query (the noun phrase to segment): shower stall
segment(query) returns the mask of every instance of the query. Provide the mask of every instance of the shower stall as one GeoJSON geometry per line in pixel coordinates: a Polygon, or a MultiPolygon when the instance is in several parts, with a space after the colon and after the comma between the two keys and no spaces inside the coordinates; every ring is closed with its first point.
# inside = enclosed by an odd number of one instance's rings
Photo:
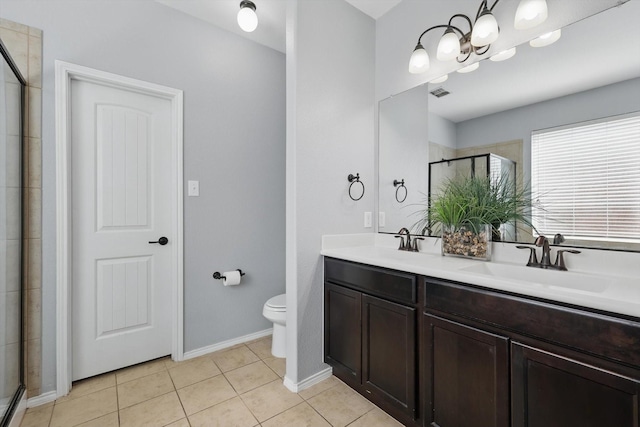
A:
{"type": "Polygon", "coordinates": [[[8,426],[25,392],[24,367],[23,312],[24,300],[22,278],[23,260],[23,170],[22,166],[23,150],[23,105],[25,82],[19,71],[1,40],[0,51],[2,55],[2,63],[0,73],[0,427],[8,426]]]}

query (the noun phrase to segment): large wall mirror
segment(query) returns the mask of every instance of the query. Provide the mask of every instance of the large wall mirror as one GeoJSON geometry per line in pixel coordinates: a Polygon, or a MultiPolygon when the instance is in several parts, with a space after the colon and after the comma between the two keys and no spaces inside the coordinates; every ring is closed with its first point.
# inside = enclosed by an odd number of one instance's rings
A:
{"type": "MultiPolygon", "coordinates": [[[[632,0],[562,28],[561,40],[547,47],[535,48],[526,43],[517,47],[517,54],[512,58],[502,62],[482,61],[480,69],[468,74],[451,73],[445,82],[425,84],[381,101],[379,107],[379,160],[378,207],[380,215],[379,233],[396,233],[402,227],[409,227],[418,220],[417,211],[424,209],[428,191],[428,162],[489,153],[516,161],[519,185],[530,186],[533,178],[540,183],[539,174],[549,174],[543,166],[557,160],[570,169],[577,155],[561,153],[554,157],[536,155],[536,170],[532,172],[532,139],[554,131],[563,132],[574,127],[597,126],[610,120],[640,117],[640,28],[636,21],[640,13],[640,1],[632,0]],[[408,197],[401,203],[396,198],[396,180],[404,178],[408,197]],[[450,93],[439,98],[430,93],[440,89],[450,93]]],[[[561,214],[551,229],[562,234],[567,245],[640,251],[640,239],[630,236],[640,236],[640,215],[637,211],[620,215],[620,221],[609,218],[608,228],[621,228],[620,237],[573,236],[572,227],[561,214]]],[[[596,157],[589,160],[594,175],[602,176],[604,168],[610,173],[628,174],[624,169],[616,170],[618,163],[596,157]]],[[[640,159],[639,146],[635,154],[629,152],[624,166],[639,176],[640,159]]],[[[593,185],[575,191],[574,198],[593,197],[594,209],[601,199],[596,198],[593,185]]],[[[640,206],[640,181],[633,192],[625,195],[625,199],[637,198],[640,206]]],[[[531,243],[531,233],[520,233],[516,240],[531,243]]]]}

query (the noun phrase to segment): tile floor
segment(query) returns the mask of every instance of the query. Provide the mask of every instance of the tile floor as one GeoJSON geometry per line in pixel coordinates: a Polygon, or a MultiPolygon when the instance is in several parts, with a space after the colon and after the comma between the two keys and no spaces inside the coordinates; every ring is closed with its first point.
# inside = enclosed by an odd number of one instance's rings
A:
{"type": "Polygon", "coordinates": [[[255,426],[272,427],[375,427],[402,426],[357,393],[333,377],[299,393],[292,393],[283,386],[282,381],[285,371],[285,360],[273,358],[270,352],[271,336],[179,363],[163,358],[77,382],[68,395],[49,404],[29,409],[20,427],[132,427],[156,426],[181,427],[251,427],[255,426]]]}

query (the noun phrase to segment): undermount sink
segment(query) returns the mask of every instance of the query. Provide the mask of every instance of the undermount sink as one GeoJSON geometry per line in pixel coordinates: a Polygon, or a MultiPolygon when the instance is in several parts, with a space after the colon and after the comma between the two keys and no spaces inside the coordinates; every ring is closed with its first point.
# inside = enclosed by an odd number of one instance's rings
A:
{"type": "Polygon", "coordinates": [[[539,286],[557,289],[579,291],[591,293],[604,293],[610,286],[611,278],[589,275],[581,273],[561,271],[531,267],[492,263],[483,263],[461,268],[461,271],[463,271],[495,277],[497,279],[505,279],[533,286],[539,286]]]}

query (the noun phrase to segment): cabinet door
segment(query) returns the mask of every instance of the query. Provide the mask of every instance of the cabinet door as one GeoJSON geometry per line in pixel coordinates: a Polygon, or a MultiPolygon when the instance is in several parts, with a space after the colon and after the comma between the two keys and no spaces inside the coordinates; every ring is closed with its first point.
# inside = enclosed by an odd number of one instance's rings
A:
{"type": "Polygon", "coordinates": [[[509,377],[508,338],[496,335],[431,315],[425,314],[424,318],[425,350],[425,375],[423,388],[425,393],[425,425],[436,427],[507,427],[509,423],[509,377]]]}
{"type": "Polygon", "coordinates": [[[361,293],[336,285],[325,283],[325,331],[324,335],[325,343],[325,362],[332,366],[335,376],[352,385],[359,385],[361,381],[361,293]]]}
{"type": "Polygon", "coordinates": [[[640,389],[638,381],[624,377],[557,355],[516,343],[512,343],[512,415],[514,427],[600,427],[604,426],[627,427],[638,427],[638,402],[640,395],[640,389]]]}
{"type": "Polygon", "coordinates": [[[362,295],[363,317],[363,384],[367,392],[377,396],[393,407],[411,418],[415,418],[416,394],[416,319],[415,308],[408,307],[367,295],[362,295]]]}

